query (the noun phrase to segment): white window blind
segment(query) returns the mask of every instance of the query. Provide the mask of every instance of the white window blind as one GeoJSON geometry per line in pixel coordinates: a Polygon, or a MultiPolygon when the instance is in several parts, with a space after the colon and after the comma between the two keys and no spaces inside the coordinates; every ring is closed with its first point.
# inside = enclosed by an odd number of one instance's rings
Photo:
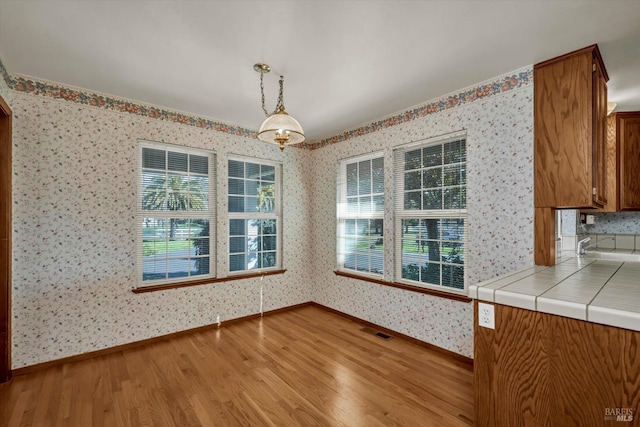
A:
{"type": "Polygon", "coordinates": [[[384,258],[383,232],[384,228],[384,160],[381,153],[376,153],[366,156],[344,160],[339,163],[338,173],[337,238],[338,270],[348,270],[381,276],[383,272],[384,258]]]}
{"type": "Polygon", "coordinates": [[[215,202],[214,169],[216,160],[212,152],[140,140],[138,150],[137,233],[137,256],[138,286],[155,285],[216,276],[214,267],[215,255],[215,202]]]}
{"type": "Polygon", "coordinates": [[[281,223],[281,167],[279,163],[243,157],[230,157],[228,163],[228,207],[229,229],[229,273],[238,273],[249,270],[256,271],[281,268],[281,223]]]}
{"type": "Polygon", "coordinates": [[[467,229],[466,178],[466,133],[457,133],[442,137],[434,138],[402,146],[394,151],[395,183],[395,270],[396,280],[404,283],[460,293],[466,292],[466,284],[464,271],[467,229]]]}

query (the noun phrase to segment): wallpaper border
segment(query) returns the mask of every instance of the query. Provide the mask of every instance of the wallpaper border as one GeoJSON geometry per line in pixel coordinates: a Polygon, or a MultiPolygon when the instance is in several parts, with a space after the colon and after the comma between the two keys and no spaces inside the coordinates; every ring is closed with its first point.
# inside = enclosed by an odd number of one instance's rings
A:
{"type": "Polygon", "coordinates": [[[506,74],[443,96],[436,98],[431,102],[421,104],[404,111],[355,128],[338,135],[307,144],[307,148],[315,149],[372,133],[397,125],[405,123],[433,114],[461,106],[485,98],[525,86],[533,83],[533,67],[528,66],[506,74]]]}
{"type": "Polygon", "coordinates": [[[62,85],[57,83],[31,77],[8,73],[0,61],[0,72],[3,76],[5,81],[10,89],[19,92],[56,99],[118,112],[122,112],[153,119],[192,126],[199,128],[211,130],[248,138],[257,138],[256,131],[206,118],[194,115],[171,110],[155,106],[70,86],[62,85]]]}
{"type": "MultiPolygon", "coordinates": [[[[256,138],[256,131],[202,117],[170,110],[129,100],[35,78],[9,73],[0,59],[0,72],[10,90],[62,100],[114,111],[123,112],[149,118],[183,124],[249,138],[256,138]]],[[[399,113],[363,125],[334,136],[305,144],[301,147],[313,150],[375,132],[473,102],[479,99],[486,98],[528,85],[533,83],[533,68],[528,66],[520,69],[435,99],[431,102],[421,104],[399,113]]]]}
{"type": "Polygon", "coordinates": [[[1,58],[0,59],[0,74],[7,85],[10,87],[9,85],[10,81],[10,77],[7,70],[6,69],[3,64],[1,58]]]}

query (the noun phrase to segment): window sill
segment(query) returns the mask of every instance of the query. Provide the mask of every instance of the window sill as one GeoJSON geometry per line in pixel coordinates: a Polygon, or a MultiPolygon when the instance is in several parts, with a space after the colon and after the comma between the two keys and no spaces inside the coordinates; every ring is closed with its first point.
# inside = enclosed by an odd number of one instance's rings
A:
{"type": "Polygon", "coordinates": [[[335,275],[369,282],[415,292],[439,297],[467,303],[472,301],[472,299],[465,295],[451,293],[434,289],[418,287],[397,282],[392,282],[374,278],[366,276],[349,273],[342,271],[334,271],[335,275]]]}
{"type": "Polygon", "coordinates": [[[261,277],[270,275],[283,274],[288,270],[285,269],[278,270],[271,270],[254,273],[242,274],[217,278],[211,278],[181,282],[136,288],[131,291],[137,294],[151,292],[161,291],[178,288],[196,286],[222,282],[261,277]]]}

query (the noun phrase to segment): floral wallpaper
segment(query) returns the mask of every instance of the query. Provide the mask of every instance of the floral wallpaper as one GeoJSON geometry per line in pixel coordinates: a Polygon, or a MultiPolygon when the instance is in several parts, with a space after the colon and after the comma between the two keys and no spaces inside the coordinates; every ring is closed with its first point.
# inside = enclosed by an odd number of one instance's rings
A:
{"type": "MultiPolygon", "coordinates": [[[[283,152],[255,140],[251,130],[40,80],[10,75],[0,63],[0,91],[7,91],[14,111],[13,340],[13,369],[213,323],[219,314],[223,321],[259,312],[259,295],[262,287],[265,311],[309,301],[314,301],[466,356],[473,357],[473,305],[335,276],[335,186],[337,162],[343,158],[379,150],[384,152],[387,195],[387,216],[392,214],[392,148],[397,145],[462,129],[467,130],[469,227],[467,281],[474,283],[532,263],[532,68],[524,68],[329,139],[308,144],[310,150],[288,149],[283,152]],[[135,283],[135,225],[136,141],[142,139],[215,150],[217,158],[217,252],[223,255],[227,250],[226,192],[226,159],[230,153],[283,161],[284,274],[265,277],[142,294],[131,293],[135,283]]],[[[227,256],[217,256],[217,271],[226,271],[227,256]]],[[[385,221],[385,234],[392,243],[392,221],[385,221]]],[[[385,270],[392,271],[392,260],[386,260],[385,270]]]]}
{"type": "Polygon", "coordinates": [[[596,234],[611,234],[640,235],[640,212],[594,212],[589,214],[595,217],[595,224],[584,224],[585,230],[579,229],[578,220],[578,210],[561,210],[562,220],[562,231],[563,235],[572,235],[589,233],[596,234]]]}
{"type": "MultiPolygon", "coordinates": [[[[518,86],[464,103],[456,108],[443,108],[415,119],[369,132],[341,143],[328,144],[314,151],[314,205],[312,210],[313,234],[315,254],[314,275],[316,281],[314,301],[466,356],[473,357],[473,308],[471,303],[459,302],[334,275],[336,264],[335,214],[337,165],[339,160],[371,152],[382,151],[385,157],[385,247],[393,247],[393,148],[399,145],[466,129],[468,156],[468,195],[467,284],[473,284],[533,264],[533,81],[522,78],[518,86]]],[[[393,260],[385,259],[385,270],[388,280],[392,280],[393,260]]],[[[531,67],[506,75],[531,76],[531,67]]],[[[443,101],[437,100],[425,105],[442,105],[443,101]]],[[[478,87],[494,87],[489,82],[478,87]]],[[[493,80],[500,82],[509,77],[501,77],[493,80]]]]}
{"type": "Polygon", "coordinates": [[[640,235],[640,212],[609,212],[605,213],[594,213],[595,219],[595,224],[586,226],[589,233],[600,234],[629,234],[640,235]]]}
{"type": "Polygon", "coordinates": [[[560,231],[562,235],[576,235],[578,232],[578,211],[574,209],[560,209],[561,227],[560,231]]]}
{"type": "MultiPolygon", "coordinates": [[[[307,302],[312,299],[312,274],[306,267],[311,258],[310,225],[304,214],[310,204],[312,177],[302,172],[311,169],[310,150],[286,150],[282,153],[277,148],[243,136],[103,109],[49,97],[13,91],[14,131],[14,170],[12,367],[17,368],[214,323],[217,315],[226,320],[257,313],[260,309],[260,288],[263,287],[265,311],[307,302]],[[232,153],[282,161],[284,188],[284,240],[283,267],[288,270],[285,274],[142,294],[131,293],[136,281],[135,255],[136,149],[138,139],[165,142],[216,151],[217,163],[218,254],[226,254],[228,225],[225,218],[227,185],[226,174],[227,155],[232,153]]],[[[217,256],[217,271],[226,271],[227,256],[217,256]]]]}

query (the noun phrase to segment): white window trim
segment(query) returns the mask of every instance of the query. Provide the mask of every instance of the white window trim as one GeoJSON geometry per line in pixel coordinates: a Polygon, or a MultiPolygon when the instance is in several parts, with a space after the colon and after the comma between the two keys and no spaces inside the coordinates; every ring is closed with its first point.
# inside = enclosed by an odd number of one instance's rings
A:
{"type": "MultiPolygon", "coordinates": [[[[274,166],[275,172],[275,182],[276,204],[274,212],[270,213],[252,212],[229,212],[228,207],[228,193],[226,202],[227,206],[227,224],[229,225],[231,219],[276,219],[276,242],[277,246],[276,253],[276,266],[257,269],[248,269],[233,271],[230,270],[230,257],[231,253],[229,244],[230,240],[230,226],[228,226],[227,237],[227,252],[226,256],[227,276],[241,275],[251,273],[258,273],[263,271],[282,270],[282,254],[283,250],[282,239],[283,232],[282,211],[282,163],[275,161],[248,156],[234,155],[229,155],[226,161],[228,169],[229,160],[254,163],[274,166]]],[[[228,181],[230,177],[227,168],[227,174],[226,178],[228,187],[228,181]]]]}
{"type": "Polygon", "coordinates": [[[139,139],[137,144],[136,195],[136,288],[143,288],[153,286],[194,281],[216,277],[216,257],[217,253],[216,236],[217,221],[216,208],[217,203],[215,190],[216,186],[216,155],[214,151],[199,149],[171,144],[139,139]],[[143,281],[143,229],[142,224],[144,217],[152,216],[162,218],[169,218],[178,216],[182,218],[201,218],[205,217],[209,219],[209,274],[186,277],[143,281]],[[209,207],[208,211],[188,211],[177,213],[173,211],[144,211],[142,207],[143,187],[143,166],[142,152],[143,148],[148,148],[204,156],[208,157],[209,182],[208,189],[209,207]]]}
{"type": "MultiPolygon", "coordinates": [[[[347,213],[346,165],[356,163],[367,160],[371,160],[379,158],[383,158],[383,167],[386,162],[383,150],[373,153],[342,159],[338,162],[337,195],[336,254],[336,270],[348,273],[378,279],[382,279],[385,273],[374,273],[352,269],[344,267],[344,259],[340,259],[345,253],[345,221],[348,219],[379,219],[383,220],[383,229],[385,218],[385,209],[380,212],[373,212],[366,214],[359,213],[353,214],[347,213]]],[[[383,267],[386,257],[384,249],[382,255],[383,267]]],[[[386,198],[384,190],[382,194],[386,198]]]]}
{"type": "MultiPolygon", "coordinates": [[[[394,280],[399,283],[461,295],[468,295],[468,220],[467,209],[417,210],[404,210],[404,172],[403,161],[405,152],[430,146],[442,145],[454,141],[462,139],[468,142],[467,131],[461,131],[412,142],[394,148],[394,204],[393,208],[394,216],[394,280]],[[464,237],[462,242],[465,249],[464,278],[463,288],[459,289],[410,280],[402,277],[402,219],[454,219],[459,218],[464,219],[464,237]]],[[[468,149],[465,164],[468,165],[468,149]]],[[[468,177],[464,187],[468,189],[468,177]]]]}

